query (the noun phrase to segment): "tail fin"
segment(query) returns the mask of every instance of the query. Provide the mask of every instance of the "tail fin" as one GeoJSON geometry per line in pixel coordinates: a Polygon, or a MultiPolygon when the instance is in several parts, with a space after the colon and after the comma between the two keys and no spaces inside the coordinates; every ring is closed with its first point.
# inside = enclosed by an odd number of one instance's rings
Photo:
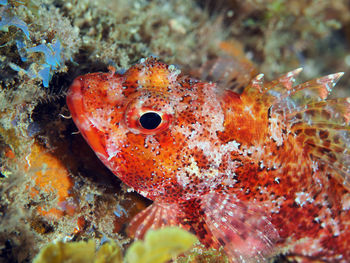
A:
{"type": "Polygon", "coordinates": [[[247,99],[256,98],[262,104],[266,104],[269,111],[270,116],[279,116],[283,120],[287,127],[289,132],[294,134],[299,145],[305,149],[313,159],[317,160],[319,165],[326,165],[338,181],[350,190],[350,98],[327,99],[328,96],[332,89],[343,74],[342,72],[315,79],[299,85],[293,86],[296,77],[301,71],[301,69],[296,69],[269,83],[263,83],[263,75],[258,75],[244,91],[242,97],[247,99]]]}
{"type": "Polygon", "coordinates": [[[221,244],[232,262],[265,262],[268,256],[272,255],[275,242],[279,239],[278,232],[270,222],[267,216],[262,209],[252,204],[246,204],[233,197],[235,196],[216,193],[211,193],[203,197],[202,203],[205,214],[205,221],[212,234],[219,244],[221,244]]]}

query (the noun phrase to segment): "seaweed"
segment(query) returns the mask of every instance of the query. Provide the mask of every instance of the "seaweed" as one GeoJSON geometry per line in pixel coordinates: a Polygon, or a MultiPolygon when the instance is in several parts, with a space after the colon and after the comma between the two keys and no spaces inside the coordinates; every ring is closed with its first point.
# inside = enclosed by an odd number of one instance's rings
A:
{"type": "Polygon", "coordinates": [[[159,263],[166,262],[174,258],[178,255],[185,252],[190,249],[197,240],[195,236],[180,228],[176,227],[167,227],[162,229],[154,231],[152,230],[148,231],[145,235],[144,241],[135,241],[131,246],[126,253],[126,262],[131,263],[159,263]]]}
{"type": "Polygon", "coordinates": [[[62,262],[81,263],[100,263],[104,262],[113,263],[122,263],[121,254],[121,250],[119,246],[113,241],[105,243],[96,252],[95,243],[92,239],[87,242],[84,241],[67,243],[62,242],[58,242],[49,244],[40,251],[38,255],[34,258],[33,263],[58,263],[62,262]]]}
{"type": "MultiPolygon", "coordinates": [[[[11,15],[8,9],[9,8],[2,8],[0,11],[0,15],[1,19],[0,24],[0,30],[7,32],[8,31],[8,27],[13,26],[14,26],[20,29],[28,39],[30,39],[29,34],[28,26],[27,25],[24,21],[13,15],[11,15]]],[[[7,7],[8,3],[7,2],[3,2],[2,5],[6,5],[7,7]]]]}
{"type": "Polygon", "coordinates": [[[175,258],[179,255],[185,252],[191,248],[197,240],[195,236],[180,228],[176,227],[167,227],[159,230],[151,230],[147,232],[144,241],[136,241],[127,249],[124,262],[122,258],[122,248],[116,243],[113,240],[103,243],[97,251],[96,250],[94,240],[67,243],[59,242],[49,244],[40,251],[38,255],[34,258],[33,263],[56,263],[68,261],[72,263],[100,263],[104,262],[113,263],[119,263],[123,262],[130,263],[163,263],[175,258]]]}
{"type": "Polygon", "coordinates": [[[42,79],[44,87],[48,87],[53,74],[62,64],[62,60],[61,53],[62,53],[61,44],[59,40],[55,40],[53,44],[42,44],[27,49],[23,43],[24,42],[16,41],[19,52],[21,55],[21,61],[27,61],[27,56],[23,54],[22,55],[20,50],[24,49],[28,53],[35,52],[39,52],[44,54],[45,58],[44,62],[39,65],[41,69],[37,72],[33,71],[31,67],[27,70],[24,70],[11,62],[9,65],[12,69],[18,71],[22,71],[26,74],[32,78],[38,78],[42,79]]]}

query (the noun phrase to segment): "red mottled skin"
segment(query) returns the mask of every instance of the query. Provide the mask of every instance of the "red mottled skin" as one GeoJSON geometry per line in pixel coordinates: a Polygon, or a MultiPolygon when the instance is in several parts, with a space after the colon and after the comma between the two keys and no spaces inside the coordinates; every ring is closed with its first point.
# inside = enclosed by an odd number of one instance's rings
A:
{"type": "Polygon", "coordinates": [[[350,111],[350,98],[326,100],[328,94],[342,74],[334,74],[293,87],[294,78],[301,70],[293,71],[270,83],[263,83],[262,75],[258,75],[240,95],[211,83],[204,83],[183,75],[174,67],[150,58],[132,67],[123,74],[111,73],[94,73],[77,77],[71,86],[67,96],[67,103],[73,119],[81,133],[103,163],[125,183],[155,203],[137,216],[130,225],[130,232],[140,239],[147,229],[171,225],[179,225],[196,234],[205,245],[218,248],[221,244],[232,262],[261,262],[278,253],[297,256],[305,261],[322,260],[329,262],[350,262],[350,195],[349,191],[350,143],[349,127],[350,111]],[[162,118],[159,126],[144,128],[139,117],[148,112],[155,112],[162,118]]]}

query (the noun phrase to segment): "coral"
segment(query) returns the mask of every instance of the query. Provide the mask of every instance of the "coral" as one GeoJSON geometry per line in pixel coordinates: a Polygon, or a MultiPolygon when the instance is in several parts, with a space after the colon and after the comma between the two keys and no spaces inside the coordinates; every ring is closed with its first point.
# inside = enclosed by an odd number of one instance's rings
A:
{"type": "MultiPolygon", "coordinates": [[[[87,61],[101,62],[105,64],[111,64],[119,68],[127,68],[141,58],[154,54],[163,58],[168,62],[185,65],[190,64],[199,64],[206,60],[211,50],[215,49],[215,42],[221,38],[221,32],[218,28],[220,24],[212,21],[192,2],[181,0],[175,4],[159,1],[138,1],[137,3],[124,0],[109,1],[103,0],[98,2],[84,1],[73,2],[66,1],[63,7],[68,17],[72,18],[76,27],[80,28],[83,35],[83,58],[87,61]]],[[[80,58],[76,62],[85,64],[80,58]]]]}
{"type": "Polygon", "coordinates": [[[38,202],[43,202],[40,200],[44,199],[45,203],[37,207],[39,215],[42,215],[50,217],[54,216],[61,217],[66,214],[74,215],[76,205],[69,199],[71,191],[73,187],[73,180],[70,178],[69,173],[61,161],[41,146],[37,144],[33,144],[30,155],[27,158],[29,166],[30,172],[33,172],[33,178],[35,185],[29,189],[31,193],[33,201],[38,202]],[[51,202],[48,200],[54,200],[51,202]]]}

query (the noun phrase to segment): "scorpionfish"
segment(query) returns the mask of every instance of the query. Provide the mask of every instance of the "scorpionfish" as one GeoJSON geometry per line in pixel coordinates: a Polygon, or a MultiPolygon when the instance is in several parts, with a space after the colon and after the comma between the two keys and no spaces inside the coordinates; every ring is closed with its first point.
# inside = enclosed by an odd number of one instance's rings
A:
{"type": "Polygon", "coordinates": [[[67,103],[75,124],[98,157],[109,169],[127,185],[154,203],[138,214],[130,223],[129,232],[134,238],[142,238],[148,229],[176,225],[196,234],[201,242],[208,247],[223,248],[231,262],[263,262],[279,253],[302,258],[303,262],[318,260],[329,262],[350,262],[350,98],[326,99],[329,93],[343,73],[332,74],[295,86],[295,78],[302,69],[294,70],[270,82],[264,81],[262,74],[256,76],[240,95],[213,83],[202,82],[182,74],[175,66],[165,64],[154,58],[148,58],[133,66],[122,74],[112,71],[108,73],[93,73],[77,77],[72,84],[67,95],[67,103]]]}

